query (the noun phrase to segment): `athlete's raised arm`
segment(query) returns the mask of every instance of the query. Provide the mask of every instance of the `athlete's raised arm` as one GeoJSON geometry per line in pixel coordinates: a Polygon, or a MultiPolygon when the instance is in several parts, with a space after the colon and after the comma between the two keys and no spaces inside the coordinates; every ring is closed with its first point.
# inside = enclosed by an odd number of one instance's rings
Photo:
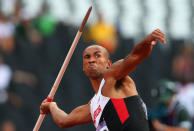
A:
{"type": "Polygon", "coordinates": [[[118,80],[124,77],[133,71],[145,58],[149,56],[152,50],[152,48],[156,43],[157,40],[161,41],[162,43],[166,43],[165,37],[163,32],[162,32],[158,29],[157,29],[150,34],[143,40],[135,46],[131,53],[123,59],[120,60],[111,65],[109,69],[104,73],[104,79],[109,78],[111,77],[117,80],[118,80]]]}
{"type": "Polygon", "coordinates": [[[80,106],[76,108],[70,113],[68,114],[64,112],[64,111],[59,108],[55,102],[43,102],[40,107],[40,110],[41,114],[51,114],[54,121],[60,128],[67,128],[82,124],[88,123],[92,121],[92,119],[90,113],[90,101],[88,104],[80,106]]]}

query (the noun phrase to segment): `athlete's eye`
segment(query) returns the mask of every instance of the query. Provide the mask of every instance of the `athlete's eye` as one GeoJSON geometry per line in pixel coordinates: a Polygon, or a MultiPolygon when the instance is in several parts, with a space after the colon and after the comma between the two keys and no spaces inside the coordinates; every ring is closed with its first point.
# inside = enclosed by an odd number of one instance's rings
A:
{"type": "Polygon", "coordinates": [[[85,55],[84,58],[86,59],[90,58],[90,55],[85,55]]]}
{"type": "Polygon", "coordinates": [[[95,57],[98,58],[101,56],[98,54],[97,53],[95,57]]]}

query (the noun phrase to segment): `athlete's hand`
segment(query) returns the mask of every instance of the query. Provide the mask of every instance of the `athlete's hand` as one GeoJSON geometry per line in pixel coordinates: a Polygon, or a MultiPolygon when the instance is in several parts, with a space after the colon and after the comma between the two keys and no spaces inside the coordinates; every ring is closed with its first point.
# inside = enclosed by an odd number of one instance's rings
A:
{"type": "Polygon", "coordinates": [[[46,102],[46,100],[44,100],[41,105],[40,108],[40,113],[43,114],[50,114],[50,109],[51,105],[56,105],[56,103],[54,102],[46,102]]]}
{"type": "Polygon", "coordinates": [[[161,41],[164,45],[166,42],[164,34],[160,29],[157,29],[155,30],[149,35],[145,38],[146,42],[147,43],[152,45],[156,45],[157,40],[161,41]]]}

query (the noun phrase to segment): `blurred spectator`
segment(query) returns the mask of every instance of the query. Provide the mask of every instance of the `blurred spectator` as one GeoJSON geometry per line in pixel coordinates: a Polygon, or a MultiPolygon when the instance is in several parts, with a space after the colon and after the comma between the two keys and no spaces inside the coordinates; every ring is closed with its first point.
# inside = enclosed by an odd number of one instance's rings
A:
{"type": "Polygon", "coordinates": [[[3,52],[7,54],[12,53],[12,51],[14,50],[15,42],[14,44],[14,39],[15,25],[10,21],[9,20],[7,17],[2,14],[0,14],[0,48],[3,52]]]}
{"type": "Polygon", "coordinates": [[[11,79],[12,75],[12,71],[11,71],[10,67],[3,62],[3,57],[0,53],[0,104],[5,103],[7,101],[8,97],[7,90],[10,84],[11,79]]]}
{"type": "Polygon", "coordinates": [[[21,18],[21,14],[22,2],[21,0],[16,0],[15,4],[14,5],[14,10],[12,16],[14,17],[12,18],[15,23],[18,24],[20,22],[21,18]]]}
{"type": "Polygon", "coordinates": [[[194,131],[194,83],[188,83],[184,85],[179,82],[176,82],[177,87],[179,87],[177,95],[177,99],[186,107],[188,111],[190,116],[191,116],[192,120],[193,120],[192,125],[193,126],[192,131],[194,131]]]}
{"type": "Polygon", "coordinates": [[[189,114],[191,117],[193,121],[192,122],[192,131],[194,131],[194,83],[188,83],[183,85],[182,83],[178,82],[176,82],[176,86],[178,87],[177,99],[185,106],[189,113],[189,114]]]}
{"type": "Polygon", "coordinates": [[[177,91],[177,88],[173,82],[165,80],[161,81],[160,81],[158,85],[158,94],[157,92],[158,105],[154,111],[150,113],[150,118],[152,123],[153,131],[188,131],[190,130],[192,125],[190,117],[187,110],[186,109],[177,99],[176,95],[177,91]]]}
{"type": "Polygon", "coordinates": [[[4,121],[1,125],[0,131],[16,131],[16,127],[14,123],[11,121],[8,120],[4,121]]]}
{"type": "Polygon", "coordinates": [[[1,126],[1,131],[14,131],[15,127],[14,127],[12,122],[3,120],[7,118],[10,119],[14,118],[16,115],[19,118],[18,116],[20,116],[20,113],[17,112],[17,108],[20,108],[21,106],[21,100],[20,96],[19,96],[12,91],[11,84],[12,76],[13,72],[12,71],[8,65],[4,63],[3,57],[4,56],[0,55],[0,121],[3,121],[1,120],[5,121],[3,122],[1,126]],[[17,114],[14,114],[15,113],[17,114]]]}
{"type": "Polygon", "coordinates": [[[173,70],[174,76],[177,80],[176,85],[178,87],[178,91],[177,98],[187,109],[189,113],[193,120],[193,131],[194,129],[194,82],[193,84],[194,78],[194,58],[193,60],[194,52],[194,48],[192,44],[186,43],[182,46],[180,53],[174,58],[173,63],[173,70]]]}
{"type": "Polygon", "coordinates": [[[99,12],[98,14],[98,19],[97,23],[90,26],[89,31],[90,40],[92,40],[99,44],[100,45],[106,48],[110,53],[114,53],[115,49],[116,51],[117,45],[117,33],[115,27],[113,25],[105,23],[103,20],[102,16],[99,12]]]}
{"type": "Polygon", "coordinates": [[[36,27],[40,32],[43,36],[47,36],[53,34],[55,30],[56,26],[56,20],[54,18],[49,12],[48,6],[46,2],[44,2],[44,5],[43,3],[41,11],[40,13],[35,20],[35,25],[36,27]]]}
{"type": "Polygon", "coordinates": [[[189,82],[192,82],[194,79],[194,58],[193,60],[194,53],[194,49],[193,45],[188,43],[184,43],[180,49],[179,54],[174,58],[173,63],[172,69],[174,77],[180,82],[184,85],[185,84],[189,82]]]}
{"type": "Polygon", "coordinates": [[[17,39],[21,41],[19,42],[27,42],[25,41],[29,42],[29,41],[35,44],[35,45],[39,45],[42,41],[42,37],[40,33],[35,27],[33,23],[33,20],[32,19],[24,18],[23,18],[17,26],[16,29],[16,33],[17,31],[16,35],[17,39]]]}

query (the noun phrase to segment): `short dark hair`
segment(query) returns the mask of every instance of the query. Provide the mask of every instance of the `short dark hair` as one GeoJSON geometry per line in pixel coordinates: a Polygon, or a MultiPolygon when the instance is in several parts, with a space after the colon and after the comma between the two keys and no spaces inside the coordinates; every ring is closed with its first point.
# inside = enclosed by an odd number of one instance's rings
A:
{"type": "Polygon", "coordinates": [[[88,43],[88,44],[85,48],[83,52],[88,48],[92,46],[98,46],[102,48],[103,48],[107,55],[107,58],[110,59],[110,54],[108,50],[104,47],[100,45],[95,42],[91,41],[93,42],[88,43]]]}

